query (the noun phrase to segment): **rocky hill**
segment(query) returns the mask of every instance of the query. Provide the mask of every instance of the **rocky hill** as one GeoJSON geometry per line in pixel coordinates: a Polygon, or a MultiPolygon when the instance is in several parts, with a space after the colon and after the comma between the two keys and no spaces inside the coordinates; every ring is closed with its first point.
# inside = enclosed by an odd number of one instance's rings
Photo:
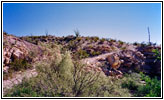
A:
{"type": "MultiPolygon", "coordinates": [[[[140,70],[148,74],[156,75],[160,77],[160,73],[161,73],[160,69],[161,63],[160,65],[160,60],[156,61],[156,57],[154,52],[152,52],[152,50],[156,49],[160,51],[162,47],[154,45],[149,45],[142,43],[141,44],[137,43],[132,44],[123,42],[124,41],[118,40],[118,41],[111,39],[106,39],[104,38],[100,39],[97,37],[86,37],[80,36],[82,37],[78,37],[71,35],[66,37],[45,36],[39,36],[25,37],[21,37],[21,39],[25,40],[34,44],[38,44],[38,42],[55,43],[63,46],[63,50],[70,50],[72,53],[74,59],[81,59],[93,57],[103,54],[109,53],[113,52],[112,56],[114,60],[122,60],[122,62],[119,66],[118,68],[123,71],[123,70],[127,72],[129,69],[140,70]],[[118,55],[118,59],[114,57],[118,55]]],[[[113,63],[114,61],[107,60],[108,57],[104,58],[104,57],[101,59],[106,59],[106,63],[107,62],[113,63]]],[[[109,67],[110,63],[108,66],[109,67]]]]}
{"type": "Polygon", "coordinates": [[[81,62],[87,66],[84,69],[86,72],[91,71],[104,73],[105,76],[116,78],[120,78],[124,76],[124,74],[135,72],[142,72],[151,76],[152,77],[157,76],[160,81],[161,75],[161,60],[156,58],[160,56],[161,48],[160,46],[143,44],[136,43],[132,44],[121,41],[117,41],[117,40],[94,37],[88,37],[78,36],[80,37],[72,36],[63,37],[47,36],[34,36],[18,37],[4,33],[3,36],[3,80],[4,78],[3,84],[4,88],[11,88],[14,84],[18,84],[22,82],[23,77],[32,77],[33,75],[37,76],[37,71],[35,71],[35,67],[37,62],[47,61],[48,63],[53,57],[54,53],[59,55],[57,59],[62,59],[62,53],[66,51],[70,51],[73,60],[81,62]],[[21,73],[32,73],[26,76],[21,73]],[[154,53],[153,50],[157,50],[154,53]]]}

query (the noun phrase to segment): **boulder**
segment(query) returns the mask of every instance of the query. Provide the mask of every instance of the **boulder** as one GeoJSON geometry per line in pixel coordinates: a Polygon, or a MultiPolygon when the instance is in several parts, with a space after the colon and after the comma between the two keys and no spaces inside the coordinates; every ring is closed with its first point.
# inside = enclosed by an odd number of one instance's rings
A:
{"type": "Polygon", "coordinates": [[[22,51],[19,50],[21,49],[15,48],[13,53],[12,54],[13,58],[16,59],[23,58],[24,54],[22,51]]]}
{"type": "Polygon", "coordinates": [[[114,69],[118,69],[120,66],[122,62],[123,64],[123,60],[120,60],[120,59],[118,55],[114,53],[114,54],[109,55],[107,58],[107,60],[112,68],[114,69]]]}

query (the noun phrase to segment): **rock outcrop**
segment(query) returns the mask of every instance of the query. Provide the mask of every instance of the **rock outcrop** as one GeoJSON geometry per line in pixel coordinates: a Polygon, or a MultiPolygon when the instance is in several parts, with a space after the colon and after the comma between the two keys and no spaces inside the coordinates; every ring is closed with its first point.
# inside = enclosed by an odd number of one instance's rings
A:
{"type": "Polygon", "coordinates": [[[36,52],[36,51],[38,52],[37,55],[40,51],[41,53],[41,49],[37,46],[33,44],[32,44],[20,39],[17,37],[10,35],[8,35],[4,34],[3,37],[3,67],[4,65],[3,70],[5,72],[7,72],[10,66],[9,65],[10,63],[14,61],[14,59],[25,59],[29,60],[28,57],[29,56],[31,52],[36,52]]]}
{"type": "Polygon", "coordinates": [[[151,76],[158,76],[159,80],[161,77],[161,61],[156,59],[158,58],[156,57],[154,52],[151,51],[154,49],[158,49],[160,53],[161,51],[161,47],[159,46],[146,46],[144,47],[139,47],[138,50],[143,53],[143,55],[146,57],[145,62],[145,66],[144,64],[143,69],[145,73],[150,75],[151,76]]]}

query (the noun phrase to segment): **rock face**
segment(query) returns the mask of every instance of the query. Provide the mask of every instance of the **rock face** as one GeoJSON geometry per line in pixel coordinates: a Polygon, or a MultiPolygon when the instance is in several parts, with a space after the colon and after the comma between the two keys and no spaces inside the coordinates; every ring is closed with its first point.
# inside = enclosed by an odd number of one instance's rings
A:
{"type": "Polygon", "coordinates": [[[123,66],[128,69],[128,68],[136,70],[141,70],[143,65],[146,63],[144,63],[145,57],[141,52],[140,52],[136,50],[137,51],[128,50],[124,50],[120,52],[120,59],[124,60],[124,63],[122,63],[122,67],[123,66]]]}
{"type": "Polygon", "coordinates": [[[29,57],[30,52],[34,52],[38,51],[39,52],[41,51],[40,48],[35,45],[22,40],[14,36],[9,35],[5,35],[4,33],[3,38],[3,42],[4,40],[3,45],[3,67],[4,65],[3,71],[7,72],[7,70],[8,70],[10,66],[8,65],[13,61],[15,60],[13,59],[22,59],[27,58],[28,55],[29,57]]]}
{"type": "Polygon", "coordinates": [[[136,50],[121,50],[123,51],[119,51],[107,53],[97,56],[91,58],[87,58],[82,61],[88,65],[93,66],[94,66],[93,68],[97,69],[97,67],[99,67],[103,70],[100,71],[103,71],[105,75],[110,76],[116,76],[121,77],[123,73],[125,73],[129,71],[130,70],[142,70],[142,66],[143,68],[145,58],[143,54],[140,52],[136,50]]]}
{"type": "Polygon", "coordinates": [[[145,61],[145,65],[143,67],[144,72],[150,75],[151,76],[158,76],[159,80],[161,77],[161,61],[156,59],[158,58],[154,55],[156,54],[151,51],[154,49],[159,49],[157,50],[161,51],[161,47],[159,46],[146,46],[144,47],[139,47],[138,50],[143,53],[146,58],[145,61]]]}

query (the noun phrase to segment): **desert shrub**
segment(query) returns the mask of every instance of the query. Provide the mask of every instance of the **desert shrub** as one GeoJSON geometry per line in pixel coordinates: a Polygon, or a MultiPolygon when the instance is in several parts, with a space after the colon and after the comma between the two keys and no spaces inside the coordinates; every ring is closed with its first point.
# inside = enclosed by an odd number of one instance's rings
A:
{"type": "Polygon", "coordinates": [[[142,73],[141,72],[142,80],[144,80],[146,83],[146,85],[143,85],[139,87],[137,92],[136,95],[137,96],[152,97],[160,97],[161,95],[161,81],[156,78],[156,77],[151,79],[150,77],[145,75],[142,73]]]}
{"type": "Polygon", "coordinates": [[[25,79],[22,83],[17,86],[14,86],[14,88],[8,91],[8,93],[4,96],[7,97],[31,97],[29,96],[33,97],[36,97],[41,96],[36,92],[38,91],[33,91],[33,88],[31,86],[30,82],[29,82],[26,80],[25,79]]]}
{"type": "Polygon", "coordinates": [[[139,46],[139,43],[135,42],[134,41],[133,45],[139,46]]]}
{"type": "Polygon", "coordinates": [[[99,40],[99,37],[92,37],[93,41],[96,42],[99,40]]]}
{"type": "Polygon", "coordinates": [[[119,49],[123,50],[126,50],[126,47],[122,47],[119,49]]]}
{"type": "Polygon", "coordinates": [[[73,50],[77,48],[77,42],[76,44],[75,40],[70,40],[72,41],[69,41],[67,46],[65,47],[68,48],[69,50],[73,50]]]}
{"type": "Polygon", "coordinates": [[[99,40],[101,41],[99,42],[100,44],[105,43],[103,42],[107,39],[103,38],[99,40]]]}
{"type": "Polygon", "coordinates": [[[130,80],[128,81],[127,81],[123,83],[122,84],[123,89],[124,88],[128,88],[130,90],[136,90],[138,87],[135,83],[134,81],[130,80]]]}
{"type": "Polygon", "coordinates": [[[86,37],[85,40],[87,41],[91,38],[88,37],[86,37]]]}
{"type": "Polygon", "coordinates": [[[141,47],[146,47],[148,45],[144,42],[142,42],[141,45],[141,47]]]}
{"type": "Polygon", "coordinates": [[[156,56],[156,60],[154,61],[161,60],[161,54],[159,50],[157,49],[153,49],[152,52],[156,54],[153,55],[156,56]]]}
{"type": "Polygon", "coordinates": [[[119,42],[118,40],[119,44],[123,45],[125,43],[123,41],[119,40],[119,42]]]}
{"type": "Polygon", "coordinates": [[[82,37],[79,37],[75,39],[78,41],[79,43],[82,39],[82,37]]]}
{"type": "Polygon", "coordinates": [[[14,59],[13,63],[12,61],[9,66],[10,66],[9,71],[18,71],[27,69],[32,67],[32,66],[25,58],[23,59],[14,59]]]}
{"type": "Polygon", "coordinates": [[[96,56],[101,54],[101,52],[99,51],[94,51],[90,52],[91,57],[92,56],[96,56]]]}
{"type": "Polygon", "coordinates": [[[14,59],[14,61],[9,64],[10,68],[9,66],[8,72],[3,72],[3,79],[6,80],[9,78],[12,78],[13,76],[13,72],[19,71],[23,71],[29,68],[32,68],[32,66],[29,61],[24,58],[25,59],[14,59]]]}
{"type": "Polygon", "coordinates": [[[116,42],[116,40],[112,39],[110,39],[109,42],[116,42]]]}
{"type": "Polygon", "coordinates": [[[81,49],[79,50],[75,53],[75,56],[79,59],[81,59],[89,57],[89,55],[86,51],[86,50],[81,49]]]}

